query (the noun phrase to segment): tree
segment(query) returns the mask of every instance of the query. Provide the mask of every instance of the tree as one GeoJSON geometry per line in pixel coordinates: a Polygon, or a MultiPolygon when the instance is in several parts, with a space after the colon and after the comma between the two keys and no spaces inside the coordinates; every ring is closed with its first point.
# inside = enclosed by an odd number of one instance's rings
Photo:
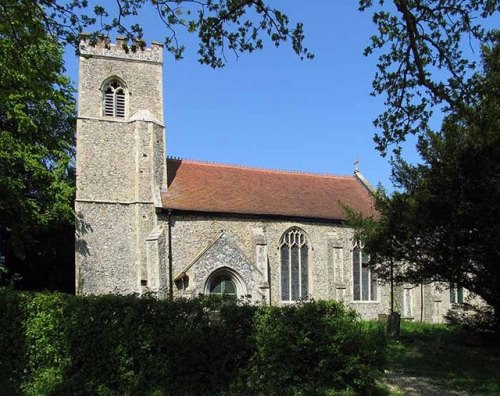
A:
{"type": "Polygon", "coordinates": [[[55,287],[58,282],[55,278],[64,275],[64,268],[71,272],[73,234],[72,229],[73,220],[72,201],[74,192],[71,162],[73,157],[75,102],[72,85],[63,73],[62,49],[47,32],[41,21],[43,16],[30,1],[7,0],[0,5],[0,111],[0,265],[12,272],[22,273],[26,285],[35,287],[40,286],[40,281],[52,278],[44,287],[55,287]],[[59,273],[50,272],[51,267],[59,264],[59,273]],[[64,251],[64,258],[60,256],[59,251],[64,251]]]}
{"type": "MultiPolygon", "coordinates": [[[[424,282],[438,281],[458,283],[481,296],[499,312],[497,256],[494,232],[499,223],[492,210],[498,187],[498,154],[494,145],[498,143],[498,103],[494,84],[497,79],[498,43],[484,53],[484,73],[480,75],[477,64],[471,57],[471,53],[498,39],[498,34],[492,29],[485,28],[485,21],[500,11],[500,0],[394,0],[390,2],[382,0],[372,18],[379,31],[365,51],[366,55],[381,51],[373,84],[373,95],[384,95],[386,110],[373,122],[382,132],[374,136],[377,148],[384,157],[392,146],[393,183],[398,190],[388,197],[381,189],[376,196],[376,205],[379,211],[379,219],[366,219],[353,215],[353,221],[372,256],[373,261],[380,263],[380,275],[389,280],[392,265],[396,265],[395,281],[424,282]],[[421,156],[422,165],[410,165],[401,156],[401,145],[410,133],[417,136],[417,150],[421,156]],[[445,118],[440,131],[430,129],[430,122],[437,108],[445,118]]],[[[359,0],[360,10],[374,8],[372,0],[359,0]]]]}
{"type": "MultiPolygon", "coordinates": [[[[365,50],[366,56],[378,50],[382,52],[378,59],[377,70],[373,83],[373,95],[384,95],[386,110],[373,122],[382,132],[375,135],[375,142],[382,155],[386,155],[389,147],[393,145],[396,156],[400,151],[400,145],[410,133],[424,138],[430,129],[429,124],[436,107],[440,106],[440,110],[446,115],[451,112],[467,112],[469,108],[477,105],[477,96],[471,86],[471,79],[477,66],[476,61],[469,59],[467,52],[477,50],[492,37],[493,32],[484,27],[484,20],[500,11],[500,0],[395,0],[391,2],[379,0],[380,9],[373,14],[373,20],[378,29],[378,35],[371,37],[371,43],[365,50]]],[[[366,10],[373,7],[373,0],[359,0],[360,10],[366,10]]]]}
{"type": "MultiPolygon", "coordinates": [[[[115,31],[133,43],[141,43],[143,36],[143,30],[140,24],[128,22],[146,7],[153,7],[167,32],[164,42],[167,50],[173,54],[176,59],[182,58],[185,48],[178,37],[178,33],[182,30],[198,36],[199,44],[198,54],[200,63],[209,65],[215,68],[224,66],[226,62],[225,51],[229,50],[235,54],[249,52],[263,48],[264,43],[263,36],[267,36],[277,46],[290,39],[294,51],[302,58],[312,58],[313,54],[303,46],[304,35],[302,23],[298,23],[291,29],[288,17],[280,10],[272,8],[262,0],[118,0],[110,6],[107,1],[90,8],[87,0],[73,0],[69,1],[55,0],[31,0],[32,4],[44,15],[42,21],[48,32],[60,42],[72,44],[77,50],[81,34],[87,29],[93,30],[91,41],[96,42],[99,35],[107,34],[115,31]]],[[[133,44],[130,49],[135,50],[137,44],[133,44]]]]}
{"type": "Polygon", "coordinates": [[[500,319],[500,212],[497,207],[500,200],[500,33],[491,47],[484,47],[483,54],[484,72],[471,78],[470,85],[473,107],[452,109],[444,121],[440,133],[428,133],[419,140],[418,147],[423,163],[413,166],[399,157],[394,163],[393,178],[400,190],[388,196],[381,190],[376,195],[376,206],[381,216],[377,219],[365,219],[359,216],[353,216],[360,237],[364,241],[374,263],[379,263],[381,276],[388,280],[392,263],[396,267],[395,280],[399,282],[423,283],[435,281],[458,284],[480,296],[495,309],[496,315],[500,319]]]}
{"type": "Polygon", "coordinates": [[[277,46],[289,39],[294,51],[302,58],[312,58],[312,54],[303,45],[304,34],[300,22],[291,29],[288,17],[262,0],[118,0],[114,3],[106,2],[91,8],[87,0],[3,0],[0,6],[0,282],[7,270],[9,278],[19,272],[24,279],[24,286],[30,288],[62,288],[69,291],[73,286],[74,229],[72,203],[74,192],[74,130],[75,102],[71,85],[63,74],[62,45],[70,44],[78,51],[80,35],[90,29],[90,41],[97,41],[100,35],[116,32],[129,39],[130,45],[127,49],[133,51],[144,44],[142,26],[128,22],[148,6],[154,8],[167,31],[165,40],[166,48],[177,59],[181,59],[185,49],[177,37],[178,29],[197,34],[199,41],[199,62],[215,67],[223,67],[226,61],[225,52],[230,49],[235,55],[263,48],[265,35],[277,46]]]}

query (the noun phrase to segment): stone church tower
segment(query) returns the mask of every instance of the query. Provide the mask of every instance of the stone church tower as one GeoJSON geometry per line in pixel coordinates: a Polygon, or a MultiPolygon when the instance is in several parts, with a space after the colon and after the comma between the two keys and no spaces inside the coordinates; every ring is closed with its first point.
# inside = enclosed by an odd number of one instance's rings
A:
{"type": "Polygon", "coordinates": [[[152,291],[161,295],[166,293],[166,275],[159,262],[165,263],[165,232],[162,225],[158,223],[156,212],[161,205],[161,191],[166,189],[166,164],[163,116],[162,79],[163,45],[153,43],[150,48],[139,49],[134,52],[124,49],[125,42],[119,39],[116,44],[110,44],[107,38],[102,38],[96,46],[90,46],[84,38],[80,47],[79,88],[79,102],[77,128],[77,190],[75,209],[77,215],[76,248],[76,289],[78,293],[113,293],[126,294],[152,291]]]}

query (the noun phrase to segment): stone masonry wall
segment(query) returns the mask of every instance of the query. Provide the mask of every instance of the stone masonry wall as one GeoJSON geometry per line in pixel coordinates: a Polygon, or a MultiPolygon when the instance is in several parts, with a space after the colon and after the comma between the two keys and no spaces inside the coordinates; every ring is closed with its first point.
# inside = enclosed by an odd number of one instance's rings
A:
{"type": "Polygon", "coordinates": [[[133,206],[112,204],[76,202],[77,220],[77,248],[76,253],[77,257],[76,280],[77,293],[86,293],[99,294],[108,293],[129,294],[139,292],[138,283],[138,270],[134,258],[137,247],[134,225],[135,210],[133,206]]]}
{"type": "MultiPolygon", "coordinates": [[[[280,304],[280,258],[279,245],[282,235],[292,227],[298,227],[306,233],[309,245],[309,292],[314,299],[340,299],[367,318],[375,318],[380,314],[388,314],[390,297],[388,286],[378,285],[378,300],[374,302],[353,302],[352,267],[352,243],[353,233],[352,229],[339,225],[310,222],[247,219],[210,216],[178,215],[174,213],[172,217],[172,248],[174,277],[193,267],[207,248],[211,246],[218,235],[224,234],[238,250],[251,262],[256,263],[257,243],[263,243],[262,235],[267,246],[267,257],[270,270],[270,290],[259,289],[259,278],[263,277],[257,270],[258,265],[254,265],[254,276],[240,274],[246,282],[252,301],[262,301],[262,292],[270,293],[270,302],[274,305],[280,304]],[[342,260],[334,265],[335,259],[332,253],[333,245],[342,250],[342,260]],[[256,243],[255,234],[261,235],[256,243]],[[342,272],[342,279],[335,279],[339,277],[342,272]]],[[[177,295],[195,295],[203,290],[208,274],[188,270],[191,276],[187,290],[176,289],[177,295]]],[[[166,222],[166,217],[162,216],[159,223],[166,222]]]]}
{"type": "Polygon", "coordinates": [[[141,110],[149,110],[158,121],[163,122],[163,105],[162,46],[153,44],[152,48],[135,52],[126,52],[113,44],[107,46],[103,43],[99,43],[96,47],[92,47],[83,42],[80,47],[83,56],[80,57],[79,80],[78,90],[79,94],[79,107],[78,116],[83,117],[102,117],[102,84],[111,77],[117,77],[125,82],[127,91],[127,106],[126,119],[141,110]]]}

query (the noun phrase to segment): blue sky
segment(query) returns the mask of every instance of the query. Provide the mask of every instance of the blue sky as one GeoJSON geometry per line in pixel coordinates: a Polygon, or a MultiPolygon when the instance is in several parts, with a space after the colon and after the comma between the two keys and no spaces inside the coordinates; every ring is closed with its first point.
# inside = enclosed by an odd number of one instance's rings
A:
{"type": "MultiPolygon", "coordinates": [[[[315,55],[315,59],[301,61],[286,44],[278,48],[268,43],[263,51],[241,55],[237,60],[231,53],[227,53],[228,62],[226,67],[215,70],[197,63],[195,37],[180,36],[188,48],[184,61],[175,61],[171,55],[165,53],[164,72],[164,104],[168,155],[192,159],[269,168],[349,175],[353,173],[355,158],[359,159],[361,171],[374,186],[379,182],[390,190],[390,167],[387,159],[382,158],[374,148],[373,137],[375,131],[371,121],[383,110],[383,98],[370,96],[372,78],[375,72],[376,56],[364,57],[362,53],[375,31],[370,12],[361,13],[357,9],[357,0],[317,0],[313,2],[299,1],[274,1],[273,5],[285,12],[292,21],[303,21],[306,37],[305,44],[315,55]]],[[[146,42],[163,41],[165,35],[163,24],[151,13],[142,13],[139,22],[144,26],[146,42]]],[[[77,77],[77,62],[73,51],[69,50],[65,56],[69,75],[75,82],[77,77]]],[[[406,154],[414,160],[416,155],[410,148],[406,154]]]]}

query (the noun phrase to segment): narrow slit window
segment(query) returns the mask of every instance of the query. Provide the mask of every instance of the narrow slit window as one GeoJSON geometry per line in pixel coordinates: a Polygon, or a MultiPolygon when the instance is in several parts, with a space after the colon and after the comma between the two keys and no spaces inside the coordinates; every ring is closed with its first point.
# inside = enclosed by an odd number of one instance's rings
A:
{"type": "Polygon", "coordinates": [[[125,89],[119,81],[115,79],[109,82],[106,86],[104,92],[104,97],[103,112],[104,116],[108,116],[112,117],[123,118],[125,117],[126,97],[125,89]]]}
{"type": "Polygon", "coordinates": [[[455,304],[463,304],[464,302],[464,288],[455,284],[450,284],[450,303],[455,304]]]}

